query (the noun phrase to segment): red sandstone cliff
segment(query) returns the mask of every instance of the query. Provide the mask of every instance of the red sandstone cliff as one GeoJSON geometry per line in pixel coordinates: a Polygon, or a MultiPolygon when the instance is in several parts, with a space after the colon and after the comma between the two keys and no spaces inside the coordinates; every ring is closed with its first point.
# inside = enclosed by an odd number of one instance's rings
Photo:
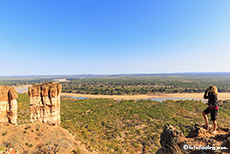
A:
{"type": "Polygon", "coordinates": [[[15,89],[11,87],[1,86],[0,87],[0,122],[9,122],[15,124],[17,124],[17,97],[18,97],[15,89]]]}
{"type": "Polygon", "coordinates": [[[30,120],[31,122],[40,121],[44,123],[46,123],[50,125],[55,125],[60,126],[60,95],[62,87],[62,86],[63,85],[50,82],[40,84],[29,87],[28,91],[30,98],[30,120]]]}

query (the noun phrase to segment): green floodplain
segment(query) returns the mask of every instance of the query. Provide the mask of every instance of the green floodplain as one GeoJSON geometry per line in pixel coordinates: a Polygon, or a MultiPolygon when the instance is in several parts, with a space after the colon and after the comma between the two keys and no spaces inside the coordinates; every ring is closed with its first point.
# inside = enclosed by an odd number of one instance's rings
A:
{"type": "MultiPolygon", "coordinates": [[[[139,100],[141,101],[127,100],[118,101],[111,99],[87,99],[79,100],[65,97],[61,97],[61,127],[66,129],[71,133],[75,135],[77,139],[84,143],[89,150],[104,153],[106,152],[111,153],[135,153],[139,152],[150,153],[155,153],[160,147],[159,139],[165,124],[169,123],[174,125],[179,129],[181,129],[184,134],[187,135],[189,130],[195,123],[204,124],[204,121],[201,113],[207,106],[200,101],[190,100],[184,100],[176,101],[168,100],[161,103],[149,100],[139,100]]],[[[20,124],[29,123],[29,96],[26,94],[19,94],[18,103],[18,123],[20,124]]],[[[223,101],[220,107],[219,113],[217,121],[220,126],[229,126],[230,122],[230,111],[229,113],[230,106],[229,101],[223,101]]]]}
{"type": "MultiPolygon", "coordinates": [[[[120,101],[112,99],[84,99],[80,100],[66,97],[61,97],[61,127],[68,130],[71,133],[76,136],[76,139],[81,141],[91,151],[96,151],[102,153],[155,153],[160,147],[159,139],[165,124],[169,123],[174,125],[186,135],[190,129],[195,123],[204,124],[202,111],[208,106],[202,102],[195,100],[182,100],[176,101],[170,100],[166,100],[161,103],[153,100],[122,100],[120,101]]],[[[64,78],[69,81],[62,83],[64,92],[81,93],[85,93],[110,95],[119,93],[124,94],[135,94],[160,92],[164,93],[197,92],[203,92],[208,86],[213,85],[217,86],[220,92],[230,92],[230,74],[222,74],[182,75],[174,74],[172,75],[148,75],[140,76],[136,75],[124,76],[75,76],[69,76],[42,78],[20,78],[14,79],[4,78],[0,79],[0,85],[14,86],[21,85],[39,83],[46,81],[51,81],[58,78],[64,78]]],[[[29,123],[29,96],[26,94],[19,94],[18,99],[18,125],[22,124],[29,123]]],[[[228,127],[230,123],[230,107],[229,100],[221,100],[217,121],[219,126],[228,127]]]]}

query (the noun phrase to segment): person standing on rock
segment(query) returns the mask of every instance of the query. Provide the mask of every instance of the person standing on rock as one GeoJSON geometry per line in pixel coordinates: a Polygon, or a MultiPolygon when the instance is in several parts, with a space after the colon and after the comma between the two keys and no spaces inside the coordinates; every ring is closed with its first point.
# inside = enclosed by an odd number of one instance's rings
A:
{"type": "Polygon", "coordinates": [[[217,94],[218,96],[218,91],[217,87],[213,86],[211,86],[205,90],[204,99],[208,99],[208,108],[205,109],[202,113],[204,117],[207,129],[209,126],[208,121],[207,114],[211,113],[211,119],[213,123],[213,130],[212,134],[215,134],[216,133],[216,129],[217,125],[216,119],[219,107],[218,108],[218,104],[217,100],[218,100],[217,94]]]}

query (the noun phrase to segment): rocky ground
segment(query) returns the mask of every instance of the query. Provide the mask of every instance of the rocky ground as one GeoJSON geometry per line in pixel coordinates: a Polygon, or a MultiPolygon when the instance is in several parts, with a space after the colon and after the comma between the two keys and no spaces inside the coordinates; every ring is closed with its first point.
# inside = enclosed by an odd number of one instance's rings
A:
{"type": "Polygon", "coordinates": [[[161,138],[160,143],[162,148],[158,150],[156,154],[202,154],[206,153],[213,154],[219,154],[230,153],[230,128],[223,128],[219,127],[217,130],[216,134],[212,135],[212,128],[207,129],[197,124],[190,128],[191,130],[189,134],[185,137],[183,133],[175,127],[171,125],[167,124],[164,128],[162,135],[161,133],[161,138]]]}
{"type": "Polygon", "coordinates": [[[81,153],[93,153],[86,149],[85,145],[79,141],[71,134],[66,130],[57,126],[51,126],[38,122],[33,123],[22,125],[14,125],[7,123],[0,123],[0,154],[10,153],[11,154],[17,153],[30,154],[54,154],[59,153],[63,154],[67,153],[69,154],[74,153],[72,154],[81,153]]]}

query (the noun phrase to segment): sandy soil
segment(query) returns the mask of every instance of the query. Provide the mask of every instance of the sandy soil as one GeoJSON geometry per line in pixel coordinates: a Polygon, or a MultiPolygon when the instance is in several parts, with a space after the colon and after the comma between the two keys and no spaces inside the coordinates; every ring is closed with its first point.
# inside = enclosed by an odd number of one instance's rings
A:
{"type": "Polygon", "coordinates": [[[51,81],[58,82],[70,82],[68,80],[64,79],[54,79],[51,81]]]}
{"type": "MultiPolygon", "coordinates": [[[[62,92],[61,96],[69,96],[80,97],[97,98],[110,98],[118,100],[125,99],[125,100],[134,99],[134,100],[141,99],[158,98],[190,98],[199,99],[203,99],[203,97],[204,93],[185,93],[167,94],[163,94],[161,93],[149,95],[97,95],[81,94],[63,93],[62,92]]],[[[230,93],[219,93],[218,98],[220,100],[225,100],[230,99],[230,93]]]]}
{"type": "Polygon", "coordinates": [[[31,85],[22,85],[18,86],[12,86],[12,87],[21,89],[26,88],[30,86],[33,86],[31,85]]]}
{"type": "Polygon", "coordinates": [[[15,88],[17,92],[23,93],[27,93],[28,91],[28,87],[33,86],[31,85],[22,85],[18,86],[11,86],[15,88]]]}
{"type": "MultiPolygon", "coordinates": [[[[148,95],[99,95],[81,94],[65,93],[61,93],[61,96],[67,96],[80,97],[97,98],[109,98],[119,100],[123,99],[128,100],[132,99],[133,100],[142,99],[159,98],[190,98],[199,99],[203,99],[203,97],[204,93],[179,93],[167,94],[159,93],[148,95]]],[[[218,98],[220,100],[225,100],[230,99],[230,93],[219,93],[218,98]]],[[[25,91],[21,93],[27,93],[28,91],[28,90],[24,88],[27,88],[29,86],[33,86],[31,85],[23,85],[15,87],[18,91],[24,89],[25,91]]]]}

